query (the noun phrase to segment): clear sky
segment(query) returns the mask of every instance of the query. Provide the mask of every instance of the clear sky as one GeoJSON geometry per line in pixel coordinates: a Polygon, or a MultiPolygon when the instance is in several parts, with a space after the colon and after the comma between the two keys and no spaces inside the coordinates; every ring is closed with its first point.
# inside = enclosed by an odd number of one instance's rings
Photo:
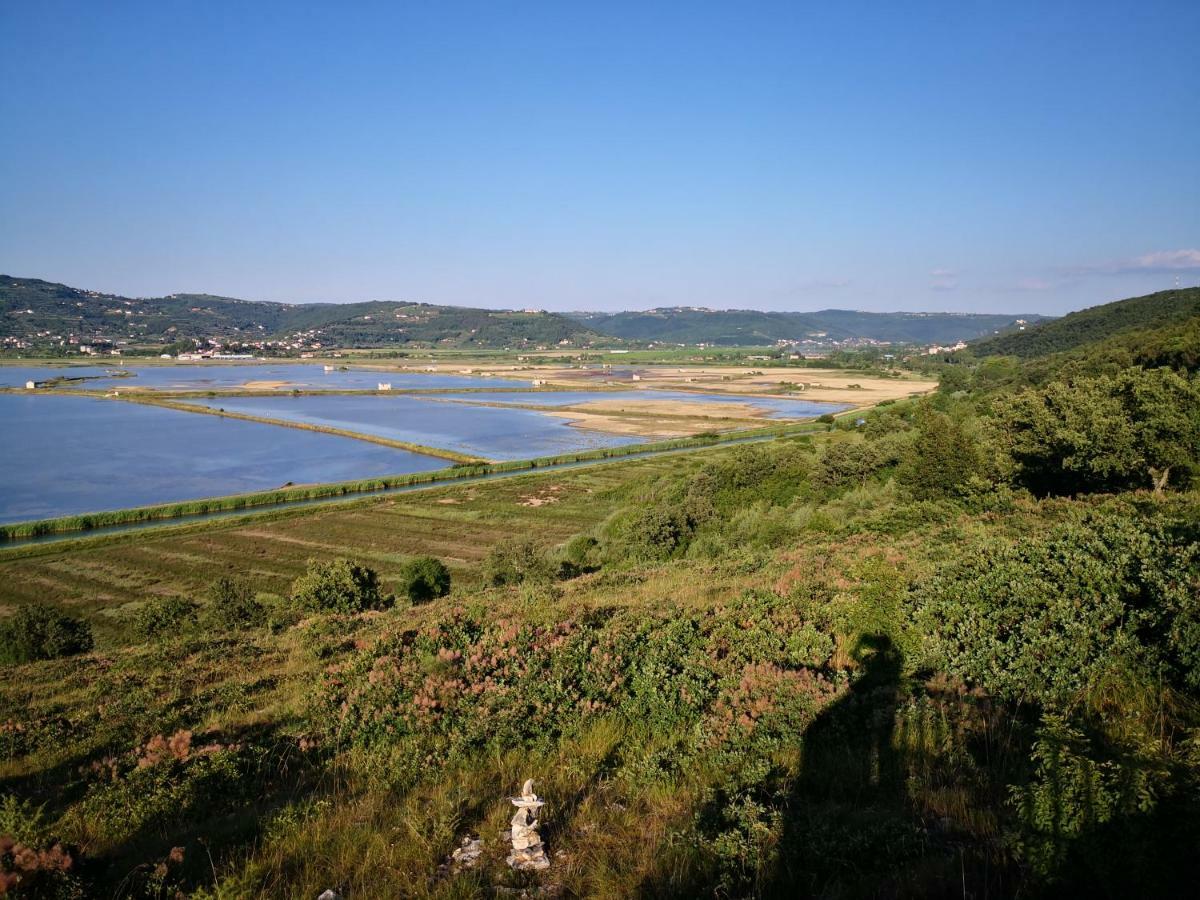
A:
{"type": "Polygon", "coordinates": [[[1200,1],[1177,2],[720,2],[324,2],[0,2],[0,271],[134,296],[196,291],[275,301],[397,299],[488,306],[615,310],[675,304],[801,310],[827,307],[1056,313],[1200,279],[1200,1]]]}

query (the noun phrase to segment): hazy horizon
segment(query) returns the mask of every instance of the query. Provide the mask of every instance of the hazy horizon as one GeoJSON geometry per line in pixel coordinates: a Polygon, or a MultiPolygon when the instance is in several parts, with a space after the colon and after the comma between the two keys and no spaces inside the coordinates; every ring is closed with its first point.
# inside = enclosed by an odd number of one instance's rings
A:
{"type": "Polygon", "coordinates": [[[268,3],[245,9],[173,4],[7,4],[0,23],[14,39],[0,64],[6,139],[0,143],[0,270],[127,296],[196,292],[275,302],[348,302],[377,298],[477,307],[610,311],[676,306],[794,311],[829,308],[1051,315],[1200,281],[1199,67],[1192,63],[1200,4],[1162,0],[1146,3],[961,6],[919,3],[864,12],[780,3],[676,8],[619,3],[590,7],[537,4],[356,5],[353,9],[268,3]]]}
{"type": "MultiPolygon", "coordinates": [[[[623,313],[642,313],[665,309],[702,309],[714,312],[761,312],[787,314],[817,313],[830,310],[884,314],[969,315],[1053,315],[1032,310],[1003,311],[983,309],[966,311],[940,308],[911,309],[893,308],[872,310],[850,305],[840,306],[827,305],[802,308],[769,309],[747,306],[702,306],[695,304],[671,304],[662,306],[614,309],[577,308],[551,309],[541,307],[500,305],[483,302],[468,304],[451,304],[416,298],[372,297],[342,300],[299,300],[245,297],[200,290],[173,291],[157,294],[134,294],[117,290],[109,290],[64,282],[50,277],[0,272],[0,277],[34,279],[79,290],[86,290],[133,300],[152,300],[183,295],[208,296],[229,300],[273,303],[283,305],[345,305],[359,303],[420,303],[429,305],[512,311],[526,309],[534,309],[565,314],[590,314],[611,315],[623,313]]],[[[1100,305],[1111,301],[1106,300],[1090,305],[1100,305]]]]}

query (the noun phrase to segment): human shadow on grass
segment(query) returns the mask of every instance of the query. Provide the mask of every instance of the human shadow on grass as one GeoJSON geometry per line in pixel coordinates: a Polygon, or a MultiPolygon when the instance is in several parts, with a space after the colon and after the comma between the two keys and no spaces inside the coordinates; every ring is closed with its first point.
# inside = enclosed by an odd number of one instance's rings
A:
{"type": "Polygon", "coordinates": [[[887,870],[897,856],[907,856],[918,839],[908,815],[903,762],[893,744],[903,665],[903,656],[887,635],[871,634],[858,639],[852,654],[862,671],[846,694],[820,712],[803,734],[801,768],[787,802],[777,865],[760,892],[772,897],[861,895],[859,885],[872,884],[871,894],[890,895],[887,870]]]}

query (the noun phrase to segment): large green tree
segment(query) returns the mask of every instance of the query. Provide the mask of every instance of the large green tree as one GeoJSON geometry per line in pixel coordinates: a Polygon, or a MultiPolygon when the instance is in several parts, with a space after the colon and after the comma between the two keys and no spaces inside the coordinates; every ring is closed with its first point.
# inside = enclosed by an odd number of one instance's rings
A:
{"type": "Polygon", "coordinates": [[[971,477],[979,473],[981,466],[977,443],[961,421],[931,409],[924,409],[918,419],[918,429],[916,439],[911,450],[902,460],[897,473],[898,480],[918,499],[932,499],[953,493],[967,484],[971,477]]]}
{"type": "Polygon", "coordinates": [[[1200,388],[1196,379],[1165,368],[1149,370],[1129,368],[1116,375],[1055,382],[995,401],[993,424],[996,440],[1012,462],[1016,479],[1037,494],[1073,494],[1149,487],[1160,493],[1170,481],[1184,482],[1194,471],[1200,451],[1200,388]]]}

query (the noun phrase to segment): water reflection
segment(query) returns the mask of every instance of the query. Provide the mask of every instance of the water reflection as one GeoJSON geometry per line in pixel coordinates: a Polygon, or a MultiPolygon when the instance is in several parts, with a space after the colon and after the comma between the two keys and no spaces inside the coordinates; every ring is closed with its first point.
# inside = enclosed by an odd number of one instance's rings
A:
{"type": "Polygon", "coordinates": [[[0,443],[0,522],[13,522],[277,488],[290,481],[296,484],[337,481],[445,468],[446,460],[337,436],[114,401],[57,395],[0,395],[0,419],[4,424],[4,438],[0,443]]]}

